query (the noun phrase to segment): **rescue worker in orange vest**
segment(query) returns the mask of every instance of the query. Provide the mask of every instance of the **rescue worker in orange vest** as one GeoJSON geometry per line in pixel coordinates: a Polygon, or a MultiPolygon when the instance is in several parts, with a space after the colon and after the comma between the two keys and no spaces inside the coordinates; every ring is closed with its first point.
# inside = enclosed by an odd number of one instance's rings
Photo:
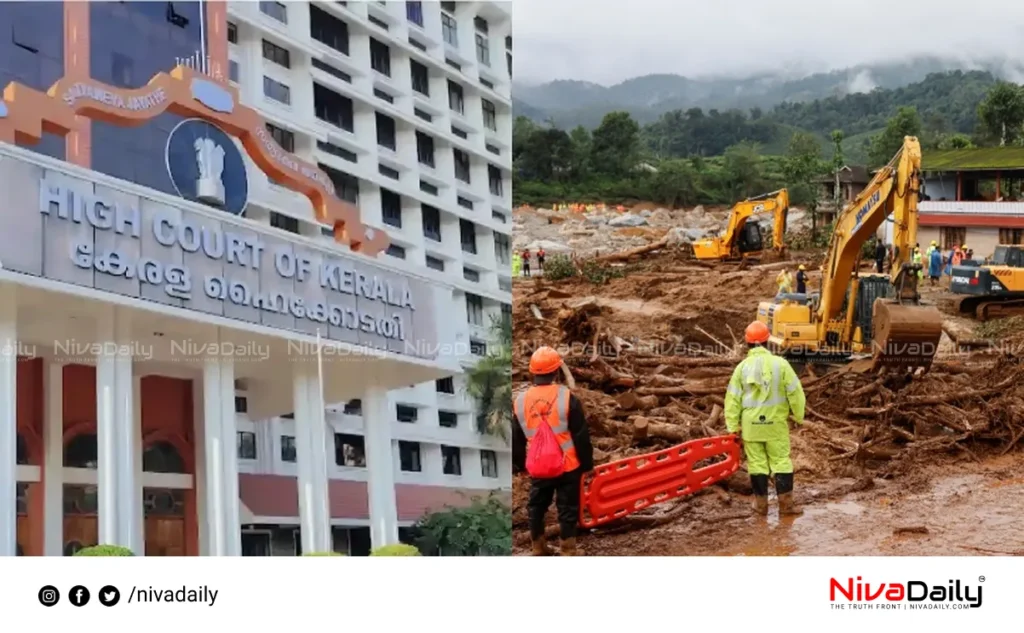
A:
{"type": "Polygon", "coordinates": [[[544,346],[536,350],[530,359],[529,370],[533,377],[533,386],[515,398],[513,406],[514,416],[512,449],[514,471],[524,471],[530,442],[540,425],[546,421],[550,426],[563,452],[563,474],[551,479],[531,478],[528,505],[529,522],[532,542],[532,556],[544,556],[553,554],[545,539],[545,515],[554,498],[560,531],[560,554],[564,556],[577,556],[576,537],[580,511],[580,484],[583,473],[593,469],[593,448],[582,404],[566,386],[554,383],[563,362],[558,352],[550,347],[544,346]]]}

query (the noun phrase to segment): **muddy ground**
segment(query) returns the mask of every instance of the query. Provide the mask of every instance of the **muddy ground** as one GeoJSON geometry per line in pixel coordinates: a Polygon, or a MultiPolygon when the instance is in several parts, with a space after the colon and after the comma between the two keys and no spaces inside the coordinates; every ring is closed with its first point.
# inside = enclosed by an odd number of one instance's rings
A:
{"type": "MultiPolygon", "coordinates": [[[[1024,554],[1024,533],[1017,519],[1024,511],[1024,451],[1018,443],[1024,433],[1024,324],[1011,319],[983,325],[949,316],[940,354],[931,372],[908,381],[902,376],[867,373],[863,362],[847,364],[843,370],[819,366],[797,366],[809,401],[805,425],[792,432],[797,501],[807,510],[803,516],[779,518],[773,504],[767,519],[750,514],[749,484],[744,471],[695,495],[663,503],[581,535],[580,546],[586,555],[988,555],[1024,554]]],[[[740,269],[736,264],[702,265],[671,248],[623,261],[603,264],[615,277],[598,285],[580,276],[559,281],[515,279],[513,380],[517,391],[526,387],[528,355],[537,344],[561,345],[576,389],[586,409],[599,464],[668,447],[687,440],[726,433],[721,408],[726,381],[744,351],[738,343],[759,302],[774,295],[777,267],[740,269]]],[[[525,503],[527,480],[517,474],[514,485],[515,554],[529,551],[525,503]]],[[[950,298],[944,289],[925,287],[926,299],[947,308],[950,298]]],[[[791,254],[791,260],[817,267],[818,252],[791,254]]],[[[548,515],[550,537],[556,534],[553,510],[548,515]]]]}

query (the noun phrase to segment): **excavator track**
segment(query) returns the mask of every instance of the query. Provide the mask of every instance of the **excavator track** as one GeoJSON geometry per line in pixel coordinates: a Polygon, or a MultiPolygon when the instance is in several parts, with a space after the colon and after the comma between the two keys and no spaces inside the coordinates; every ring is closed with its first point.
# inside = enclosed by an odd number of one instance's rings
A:
{"type": "Polygon", "coordinates": [[[693,440],[655,452],[628,458],[602,465],[584,475],[581,482],[580,526],[593,528],[621,518],[655,504],[691,494],[725,479],[737,471],[740,463],[739,444],[734,434],[693,440]]]}
{"type": "Polygon", "coordinates": [[[1002,298],[987,296],[962,296],[955,300],[954,305],[955,311],[962,315],[975,318],[980,321],[986,321],[991,319],[1000,318],[1024,314],[1024,299],[1017,297],[1010,297],[1002,298]]]}
{"type": "Polygon", "coordinates": [[[915,304],[901,304],[891,299],[876,299],[873,305],[872,321],[874,333],[872,344],[872,368],[905,368],[911,370],[920,368],[926,371],[930,368],[935,356],[942,333],[942,315],[935,306],[915,304]]]}

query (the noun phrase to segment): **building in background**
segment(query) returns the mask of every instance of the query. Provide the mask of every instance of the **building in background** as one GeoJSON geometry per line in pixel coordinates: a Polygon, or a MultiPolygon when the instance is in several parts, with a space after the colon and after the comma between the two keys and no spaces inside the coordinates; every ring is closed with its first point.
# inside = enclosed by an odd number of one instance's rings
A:
{"type": "Polygon", "coordinates": [[[922,158],[923,182],[923,196],[920,206],[918,241],[924,246],[935,240],[945,252],[954,246],[967,244],[979,259],[990,256],[997,244],[1024,244],[1024,193],[1021,186],[1024,181],[1024,149],[1015,147],[961,149],[941,151],[925,151],[922,158]]]}
{"type": "MultiPolygon", "coordinates": [[[[11,25],[12,38],[0,38],[0,86],[15,81],[44,92],[62,77],[87,77],[124,90],[144,87],[153,76],[206,49],[211,73],[237,86],[240,101],[264,117],[267,133],[286,151],[324,170],[338,197],[358,205],[363,223],[386,230],[392,244],[379,258],[389,271],[438,289],[451,305],[438,309],[459,366],[468,369],[487,348],[490,322],[510,311],[511,152],[511,3],[352,2],[280,3],[273,2],[57,3],[0,3],[0,24],[11,25]]],[[[289,413],[280,402],[303,403],[288,367],[280,367],[286,395],[266,393],[267,370],[234,366],[232,395],[235,418],[221,426],[235,428],[232,462],[237,465],[237,513],[210,506],[209,482],[198,482],[207,459],[198,440],[203,397],[196,389],[209,371],[199,366],[145,375],[136,367],[139,439],[135,450],[140,491],[137,537],[148,553],[294,554],[300,552],[300,507],[301,449],[308,410],[289,413]],[[225,514],[230,541],[236,524],[241,534],[236,548],[210,548],[210,511],[225,514]]],[[[380,392],[370,374],[350,374],[356,396],[327,406],[325,438],[333,548],[358,555],[369,552],[372,523],[377,544],[430,508],[466,502],[470,496],[511,487],[510,456],[504,441],[477,433],[462,373],[380,392]],[[385,492],[371,483],[375,475],[392,483],[385,492]]],[[[99,539],[97,485],[105,480],[96,471],[102,439],[97,437],[96,371],[85,362],[54,370],[52,358],[18,363],[18,550],[29,554],[69,552],[99,539]],[[57,374],[65,384],[61,421],[44,412],[57,374]],[[83,413],[68,411],[68,391],[80,387],[83,413]],[[52,489],[59,478],[64,502],[54,507],[52,489]]],[[[166,112],[136,127],[97,120],[85,121],[64,138],[47,133],[32,151],[175,197],[183,196],[172,136],[198,128],[184,117],[166,112]]],[[[310,199],[270,180],[244,150],[245,218],[288,240],[291,233],[344,253],[315,215],[310,199]]],[[[398,363],[376,383],[398,386],[403,376],[425,375],[398,363]]]]}

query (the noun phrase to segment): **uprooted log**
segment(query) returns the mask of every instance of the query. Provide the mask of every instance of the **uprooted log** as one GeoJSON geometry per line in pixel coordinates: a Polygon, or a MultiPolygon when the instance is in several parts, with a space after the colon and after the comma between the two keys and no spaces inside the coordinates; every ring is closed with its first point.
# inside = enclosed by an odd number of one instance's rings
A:
{"type": "Polygon", "coordinates": [[[656,242],[640,247],[626,251],[596,257],[594,260],[600,262],[625,261],[632,257],[661,249],[667,246],[670,238],[667,236],[656,242]]]}

